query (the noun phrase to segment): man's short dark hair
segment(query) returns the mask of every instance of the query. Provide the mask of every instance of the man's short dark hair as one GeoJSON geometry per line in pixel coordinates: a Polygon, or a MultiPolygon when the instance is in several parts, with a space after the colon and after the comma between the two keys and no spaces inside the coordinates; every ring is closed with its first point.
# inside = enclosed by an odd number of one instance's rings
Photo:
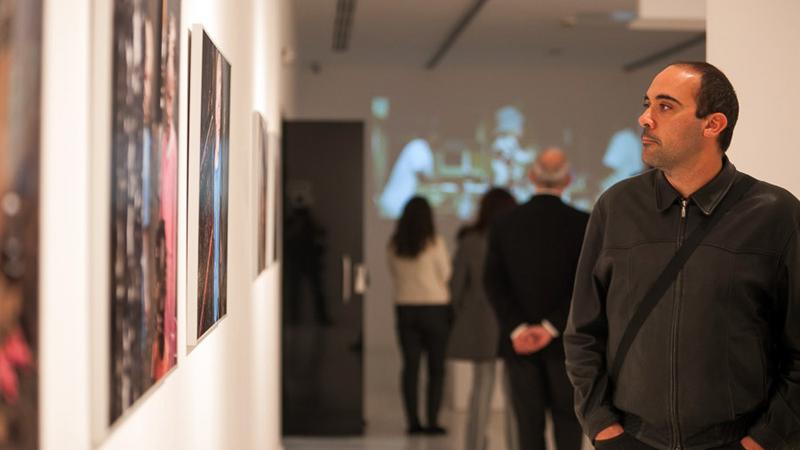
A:
{"type": "Polygon", "coordinates": [[[738,118],[739,107],[737,95],[728,78],[716,67],[706,62],[688,61],[673,63],[669,66],[684,66],[701,75],[701,81],[696,100],[697,105],[696,118],[703,118],[713,113],[721,113],[726,116],[728,124],[718,137],[718,141],[722,150],[727,151],[732,139],[733,131],[738,118]]]}

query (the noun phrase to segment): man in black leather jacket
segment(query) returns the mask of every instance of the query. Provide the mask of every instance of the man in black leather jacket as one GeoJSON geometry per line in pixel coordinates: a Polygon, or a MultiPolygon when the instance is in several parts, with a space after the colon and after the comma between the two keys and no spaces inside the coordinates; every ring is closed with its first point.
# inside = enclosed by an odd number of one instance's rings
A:
{"type": "Polygon", "coordinates": [[[612,186],[598,201],[590,219],[577,272],[569,320],[564,335],[567,370],[575,390],[575,409],[585,433],[602,449],[763,449],[800,448],[791,443],[800,431],[800,202],[788,191],[758,180],[725,214],[696,249],[638,332],[616,378],[609,375],[620,339],[645,294],[686,237],[701,223],[710,220],[733,184],[744,177],[725,156],[738,115],[738,101],[729,80],[719,70],[707,63],[678,63],[667,67],[654,78],[644,98],[644,111],[640,117],[644,162],[655,169],[612,186]]]}

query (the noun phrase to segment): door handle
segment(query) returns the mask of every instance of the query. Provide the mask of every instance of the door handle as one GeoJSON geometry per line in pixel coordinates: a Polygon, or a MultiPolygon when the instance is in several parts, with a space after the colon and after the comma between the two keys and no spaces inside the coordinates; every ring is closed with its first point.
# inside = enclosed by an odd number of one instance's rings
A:
{"type": "Polygon", "coordinates": [[[350,302],[352,294],[352,291],[350,283],[352,278],[352,262],[350,256],[345,254],[346,255],[342,255],[342,301],[346,304],[350,302]]]}
{"type": "Polygon", "coordinates": [[[356,294],[361,295],[365,293],[369,285],[369,275],[367,267],[362,262],[356,265],[354,285],[354,289],[353,289],[356,294]]]}

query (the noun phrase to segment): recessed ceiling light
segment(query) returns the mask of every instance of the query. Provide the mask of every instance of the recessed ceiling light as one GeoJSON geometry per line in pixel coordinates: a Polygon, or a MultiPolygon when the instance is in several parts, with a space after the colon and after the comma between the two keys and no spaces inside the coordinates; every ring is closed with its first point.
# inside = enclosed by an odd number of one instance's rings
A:
{"type": "Polygon", "coordinates": [[[576,26],[578,21],[577,16],[573,15],[569,15],[561,18],[560,23],[563,27],[568,28],[572,28],[576,26]]]}
{"type": "Polygon", "coordinates": [[[632,11],[622,10],[617,10],[610,13],[610,17],[612,21],[620,23],[628,23],[636,18],[636,13],[632,11]]]}

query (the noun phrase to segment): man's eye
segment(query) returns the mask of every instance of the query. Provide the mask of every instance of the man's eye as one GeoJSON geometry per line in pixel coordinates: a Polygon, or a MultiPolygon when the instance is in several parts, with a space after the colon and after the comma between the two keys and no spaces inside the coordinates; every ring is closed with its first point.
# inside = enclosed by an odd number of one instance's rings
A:
{"type": "Polygon", "coordinates": [[[663,111],[667,111],[671,109],[672,109],[671,105],[665,104],[660,104],[659,107],[660,110],[663,111]]]}
{"type": "Polygon", "coordinates": [[[642,106],[645,110],[646,109],[650,107],[650,104],[648,103],[644,103],[643,102],[642,106]]]}

